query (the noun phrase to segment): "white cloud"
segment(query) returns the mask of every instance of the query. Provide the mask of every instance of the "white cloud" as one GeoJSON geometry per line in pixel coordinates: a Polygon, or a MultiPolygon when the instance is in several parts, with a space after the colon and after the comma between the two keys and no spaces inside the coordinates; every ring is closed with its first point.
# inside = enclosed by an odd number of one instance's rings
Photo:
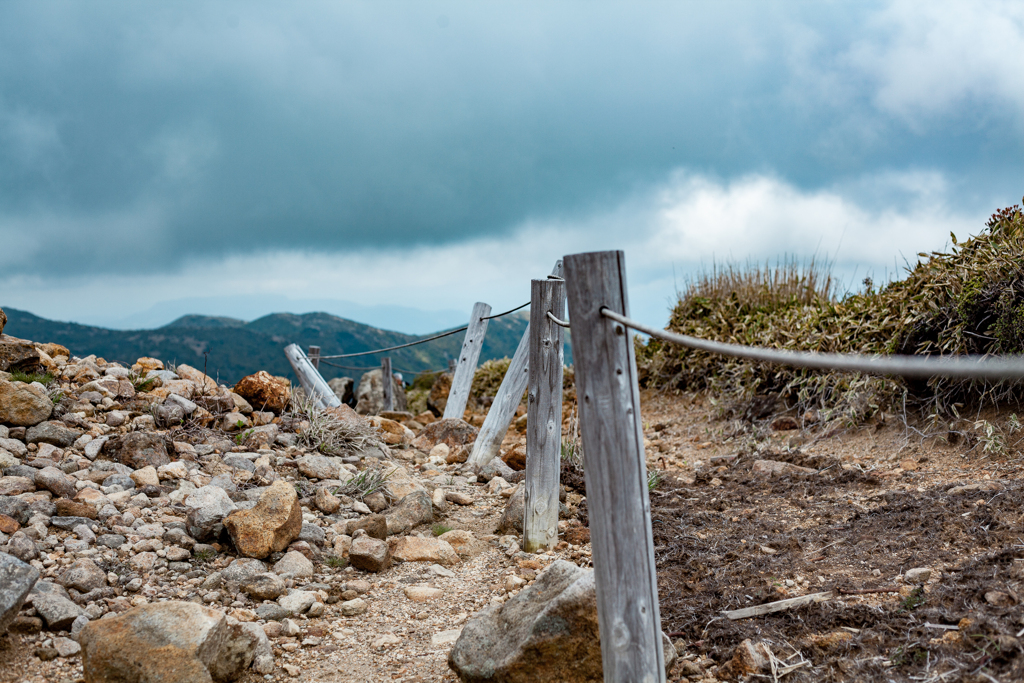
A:
{"type": "Polygon", "coordinates": [[[781,256],[828,256],[842,273],[892,273],[894,260],[913,259],[918,252],[944,248],[951,230],[962,238],[981,229],[985,216],[960,214],[941,201],[946,189],[942,176],[928,172],[889,173],[830,189],[805,191],[774,177],[754,175],[726,183],[680,170],[658,187],[639,194],[619,206],[579,220],[537,221],[522,226],[508,237],[479,238],[445,246],[420,247],[403,250],[320,253],[299,250],[193,261],[175,271],[93,277],[29,276],[0,279],[0,303],[30,310],[43,316],[84,321],[112,318],[112,308],[124,315],[149,308],[157,302],[188,297],[246,297],[251,304],[265,297],[279,307],[282,294],[293,299],[343,299],[366,305],[397,305],[428,310],[469,310],[475,300],[489,301],[496,311],[516,305],[529,298],[529,279],[546,276],[555,260],[566,253],[619,248],[626,252],[633,314],[651,324],[664,324],[677,279],[717,261],[773,260],[781,256]],[[903,199],[876,210],[855,199],[858,194],[898,193],[903,199]]]}

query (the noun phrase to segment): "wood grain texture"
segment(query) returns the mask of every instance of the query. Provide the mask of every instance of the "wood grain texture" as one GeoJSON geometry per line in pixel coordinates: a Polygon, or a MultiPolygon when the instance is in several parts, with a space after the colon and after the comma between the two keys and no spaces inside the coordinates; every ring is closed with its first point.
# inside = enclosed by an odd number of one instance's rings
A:
{"type": "Polygon", "coordinates": [[[561,446],[563,351],[563,329],[547,317],[548,311],[558,318],[564,318],[565,300],[565,282],[559,279],[532,280],[531,287],[531,312],[529,346],[529,369],[527,419],[527,456],[524,492],[524,525],[523,548],[528,553],[544,548],[553,548],[558,542],[559,487],[561,446]]]}
{"type": "Polygon", "coordinates": [[[391,366],[391,357],[384,357],[382,360],[382,377],[383,405],[382,409],[386,411],[391,411],[394,407],[394,381],[391,366]]]}
{"type": "Polygon", "coordinates": [[[579,410],[602,651],[604,680],[609,683],[651,683],[665,680],[664,661],[637,376],[631,331],[601,315],[602,306],[628,316],[624,255],[621,251],[572,254],[564,259],[579,410]]]}
{"type": "Polygon", "coordinates": [[[336,407],[340,406],[341,402],[299,346],[294,343],[285,348],[284,352],[299,380],[300,384],[308,396],[313,397],[317,406],[323,408],[336,407]]]}
{"type": "Polygon", "coordinates": [[[476,368],[489,321],[482,319],[490,314],[491,308],[487,303],[477,302],[473,308],[454,375],[443,418],[448,419],[462,419],[469,397],[476,368]]]}
{"type": "Polygon", "coordinates": [[[313,367],[318,370],[320,358],[321,348],[318,346],[311,345],[309,347],[308,358],[313,367]]]}
{"type": "MultiPolygon", "coordinates": [[[[501,445],[528,386],[530,326],[527,327],[512,359],[475,442],[472,453],[467,462],[467,468],[478,470],[499,454],[501,445]]],[[[560,258],[555,264],[551,277],[563,278],[563,264],[560,258]]]]}

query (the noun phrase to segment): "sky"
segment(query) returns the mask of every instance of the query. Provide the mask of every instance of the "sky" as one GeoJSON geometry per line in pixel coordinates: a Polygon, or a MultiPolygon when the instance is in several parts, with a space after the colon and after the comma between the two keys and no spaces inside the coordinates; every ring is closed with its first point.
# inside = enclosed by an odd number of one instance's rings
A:
{"type": "Polygon", "coordinates": [[[688,277],[717,263],[773,262],[781,258],[830,260],[847,286],[894,276],[924,253],[981,230],[992,211],[1022,201],[1024,180],[1024,2],[868,2],[387,2],[58,2],[9,0],[0,4],[0,304],[60,320],[125,328],[158,326],[188,312],[252,319],[269,313],[323,310],[393,330],[422,333],[463,323],[476,300],[503,311],[529,299],[529,279],[544,277],[563,254],[616,248],[625,251],[632,315],[659,326],[688,277]]]}

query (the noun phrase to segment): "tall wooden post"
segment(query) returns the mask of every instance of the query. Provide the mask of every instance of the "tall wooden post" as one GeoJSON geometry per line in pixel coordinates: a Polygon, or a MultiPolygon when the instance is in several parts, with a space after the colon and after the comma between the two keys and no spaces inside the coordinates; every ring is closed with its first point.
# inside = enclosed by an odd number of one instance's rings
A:
{"type": "Polygon", "coordinates": [[[476,368],[489,321],[484,318],[490,314],[491,308],[487,303],[477,302],[473,307],[468,326],[452,382],[443,417],[447,419],[462,419],[469,397],[476,368]]]}
{"type": "Polygon", "coordinates": [[[313,397],[317,406],[323,408],[336,407],[340,406],[341,402],[298,345],[292,344],[283,349],[289,361],[304,390],[308,396],[313,397]]]}
{"type": "MultiPolygon", "coordinates": [[[[507,370],[474,444],[472,453],[467,462],[467,468],[477,470],[485,465],[499,453],[502,442],[513,419],[528,385],[529,371],[530,326],[528,325],[507,370]]],[[[560,258],[552,269],[551,278],[563,278],[563,264],[560,258]]]]}
{"type": "Polygon", "coordinates": [[[391,412],[394,408],[394,380],[391,367],[391,360],[389,356],[382,359],[382,376],[383,398],[383,410],[391,412]]]}
{"type": "Polygon", "coordinates": [[[572,343],[585,465],[585,476],[600,629],[604,680],[609,683],[665,681],[664,661],[638,385],[632,331],[600,314],[603,307],[628,317],[624,254],[620,250],[569,255],[564,258],[569,314],[572,321],[572,343]]]}
{"type": "Polygon", "coordinates": [[[319,346],[310,345],[308,353],[308,358],[311,364],[315,369],[319,370],[320,354],[321,350],[319,346]]]}
{"type": "Polygon", "coordinates": [[[560,319],[564,319],[565,297],[565,282],[559,279],[532,280],[529,338],[529,381],[527,418],[527,455],[524,494],[524,530],[523,547],[526,552],[555,547],[558,540],[557,528],[558,522],[562,408],[563,346],[563,329],[547,317],[548,312],[560,319]]]}

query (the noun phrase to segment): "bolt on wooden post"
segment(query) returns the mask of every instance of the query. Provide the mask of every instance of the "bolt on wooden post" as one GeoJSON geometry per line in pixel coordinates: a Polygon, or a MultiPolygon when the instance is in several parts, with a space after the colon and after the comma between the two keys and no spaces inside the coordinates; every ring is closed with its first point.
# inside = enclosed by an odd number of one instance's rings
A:
{"type": "Polygon", "coordinates": [[[487,303],[477,302],[473,307],[456,368],[454,374],[443,417],[447,419],[461,419],[463,415],[467,405],[477,364],[489,321],[484,318],[490,314],[491,308],[487,303]]]}
{"type": "Polygon", "coordinates": [[[624,253],[619,251],[574,254],[564,258],[569,315],[572,322],[572,345],[579,410],[601,642],[604,680],[609,683],[665,682],[664,661],[638,385],[632,331],[600,314],[603,307],[628,317],[624,253]]]}
{"type": "Polygon", "coordinates": [[[394,380],[391,365],[391,360],[389,356],[382,359],[382,377],[383,399],[383,411],[392,411],[394,408],[394,380]]]}
{"type": "Polygon", "coordinates": [[[526,552],[555,547],[558,540],[557,527],[558,523],[562,406],[563,348],[563,329],[547,317],[548,312],[560,319],[564,319],[565,297],[565,282],[558,279],[532,280],[531,287],[531,315],[529,331],[529,369],[527,419],[527,457],[524,496],[524,524],[523,547],[526,552]]]}

